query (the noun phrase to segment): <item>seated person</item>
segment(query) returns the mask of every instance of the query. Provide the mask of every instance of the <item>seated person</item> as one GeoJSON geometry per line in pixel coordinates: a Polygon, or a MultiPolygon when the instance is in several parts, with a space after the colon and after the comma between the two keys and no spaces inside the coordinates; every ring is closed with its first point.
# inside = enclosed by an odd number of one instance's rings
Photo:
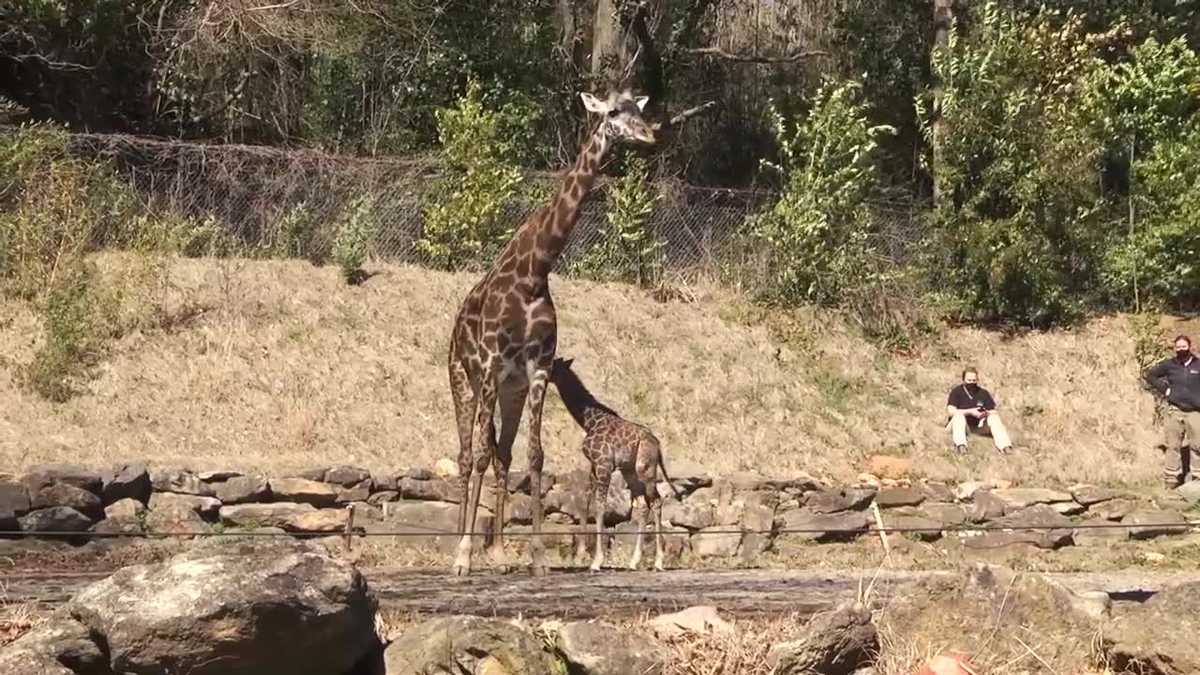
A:
{"type": "Polygon", "coordinates": [[[951,415],[946,427],[951,431],[956,453],[963,454],[967,452],[967,432],[971,431],[990,434],[997,450],[1005,454],[1011,451],[1012,445],[1007,431],[996,409],[996,405],[990,393],[978,384],[978,371],[972,366],[963,371],[961,384],[954,387],[948,394],[947,413],[951,415]]]}

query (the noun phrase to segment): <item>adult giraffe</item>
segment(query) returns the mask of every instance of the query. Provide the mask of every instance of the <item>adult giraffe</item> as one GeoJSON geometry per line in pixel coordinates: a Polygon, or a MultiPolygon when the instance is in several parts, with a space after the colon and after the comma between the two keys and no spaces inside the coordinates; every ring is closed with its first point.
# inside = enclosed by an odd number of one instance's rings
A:
{"type": "Polygon", "coordinates": [[[512,447],[525,404],[529,410],[529,468],[533,534],[530,540],[531,573],[537,577],[546,573],[541,532],[543,517],[541,480],[544,457],[540,436],[544,397],[557,346],[557,319],[547,280],[578,219],[580,205],[593,186],[604,155],[615,141],[654,143],[654,129],[641,115],[648,99],[625,92],[611,93],[603,100],[585,92],[580,94],[587,111],[603,116],[551,202],[522,223],[485,276],[468,293],[455,320],[449,347],[449,376],[461,448],[459,458],[461,497],[458,524],[459,542],[452,572],[458,576],[469,574],[477,512],[484,474],[491,463],[495,476],[495,535],[489,552],[495,566],[507,567],[502,534],[512,447]],[[498,402],[502,422],[497,442],[493,417],[498,402]]]}

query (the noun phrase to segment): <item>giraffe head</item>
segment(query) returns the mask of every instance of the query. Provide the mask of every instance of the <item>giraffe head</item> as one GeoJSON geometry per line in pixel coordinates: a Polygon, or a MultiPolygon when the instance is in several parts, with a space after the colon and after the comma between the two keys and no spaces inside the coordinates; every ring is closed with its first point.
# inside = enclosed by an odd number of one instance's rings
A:
{"type": "Polygon", "coordinates": [[[633,97],[629,90],[618,92],[610,92],[605,100],[586,92],[579,93],[588,112],[602,115],[601,129],[610,140],[623,141],[632,141],[652,145],[655,141],[654,128],[642,118],[642,112],[648,100],[647,96],[633,97]]]}

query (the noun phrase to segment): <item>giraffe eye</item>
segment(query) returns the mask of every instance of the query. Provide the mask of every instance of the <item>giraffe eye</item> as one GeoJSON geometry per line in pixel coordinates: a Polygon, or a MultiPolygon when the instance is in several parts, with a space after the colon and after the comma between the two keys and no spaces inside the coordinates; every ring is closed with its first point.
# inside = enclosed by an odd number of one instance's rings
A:
{"type": "Polygon", "coordinates": [[[610,118],[614,118],[618,116],[619,112],[617,109],[611,109],[607,112],[607,116],[610,118]]]}

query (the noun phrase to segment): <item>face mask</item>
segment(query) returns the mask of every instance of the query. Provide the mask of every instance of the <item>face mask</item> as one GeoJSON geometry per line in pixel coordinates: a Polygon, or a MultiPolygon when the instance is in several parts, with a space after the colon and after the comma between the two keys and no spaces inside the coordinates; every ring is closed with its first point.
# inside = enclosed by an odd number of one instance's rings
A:
{"type": "Polygon", "coordinates": [[[1186,361],[1190,355],[1190,350],[1182,350],[1180,351],[1176,351],[1176,355],[1178,360],[1182,362],[1186,361]]]}
{"type": "Polygon", "coordinates": [[[978,392],[979,386],[977,383],[969,383],[964,385],[968,392],[973,395],[978,392]]]}

